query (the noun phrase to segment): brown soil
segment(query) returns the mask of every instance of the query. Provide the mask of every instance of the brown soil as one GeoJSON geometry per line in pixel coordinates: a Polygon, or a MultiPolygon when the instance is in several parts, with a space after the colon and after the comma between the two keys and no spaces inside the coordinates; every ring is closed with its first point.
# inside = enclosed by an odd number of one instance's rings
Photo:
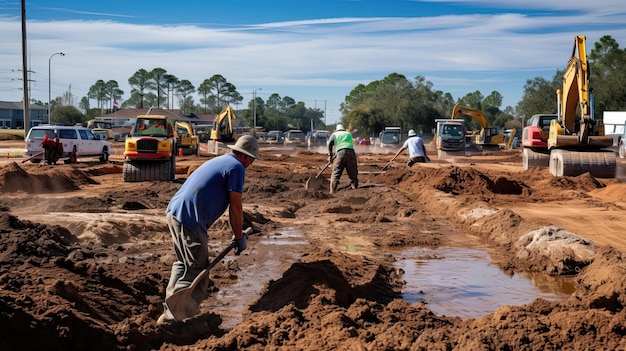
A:
{"type": "MultiPolygon", "coordinates": [[[[176,182],[123,183],[119,161],[103,165],[85,160],[73,165],[44,166],[5,159],[0,165],[0,349],[5,350],[519,350],[626,350],[626,295],[625,230],[626,186],[617,179],[595,179],[588,174],[555,179],[545,169],[521,170],[521,154],[516,151],[475,154],[451,160],[437,160],[406,169],[401,155],[387,172],[380,172],[392,154],[378,154],[359,148],[360,189],[341,189],[336,195],[303,187],[327,163],[325,155],[304,150],[262,147],[262,159],[248,168],[244,198],[245,224],[254,228],[247,251],[237,257],[230,256],[211,271],[211,293],[198,316],[173,325],[158,326],[154,323],[162,310],[164,291],[174,257],[163,214],[169,200],[192,170],[211,156],[179,158],[176,182]],[[408,303],[401,299],[404,273],[393,266],[401,250],[411,247],[483,247],[502,270],[511,274],[533,272],[548,275],[569,275],[576,280],[576,293],[559,303],[538,299],[524,306],[503,306],[491,314],[472,319],[433,314],[425,303],[408,303]],[[251,284],[262,284],[261,293],[242,306],[218,295],[228,287],[249,290],[251,284]],[[288,247],[261,245],[263,241],[278,237],[288,229],[302,234],[304,244],[288,247]],[[269,259],[279,260],[279,276],[265,279],[269,259]],[[236,314],[234,326],[224,326],[224,320],[236,314]]],[[[226,215],[210,229],[210,247],[216,254],[230,239],[226,215]]],[[[344,173],[341,186],[349,183],[344,173]]]]}

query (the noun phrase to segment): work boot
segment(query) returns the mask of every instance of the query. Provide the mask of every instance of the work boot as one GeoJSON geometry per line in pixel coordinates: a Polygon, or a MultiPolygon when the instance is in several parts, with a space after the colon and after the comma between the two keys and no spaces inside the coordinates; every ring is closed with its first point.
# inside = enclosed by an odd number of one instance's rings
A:
{"type": "Polygon", "coordinates": [[[358,188],[358,184],[356,183],[352,183],[354,184],[351,184],[350,188],[352,189],[356,189],[358,188]]]}
{"type": "Polygon", "coordinates": [[[413,163],[410,159],[407,163],[407,165],[410,169],[412,167],[413,163]]]}
{"type": "Polygon", "coordinates": [[[161,325],[170,324],[175,322],[175,318],[169,310],[166,304],[164,302],[163,307],[164,305],[164,311],[157,320],[156,325],[161,325]]]}

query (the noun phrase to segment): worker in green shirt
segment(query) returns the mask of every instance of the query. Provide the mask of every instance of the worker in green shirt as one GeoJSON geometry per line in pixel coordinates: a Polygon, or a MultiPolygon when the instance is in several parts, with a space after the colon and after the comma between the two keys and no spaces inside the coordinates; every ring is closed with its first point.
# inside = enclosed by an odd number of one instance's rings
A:
{"type": "Polygon", "coordinates": [[[335,132],[330,137],[327,142],[329,161],[330,163],[334,159],[333,169],[330,182],[330,192],[331,194],[337,191],[339,180],[345,168],[350,179],[350,187],[354,189],[358,188],[358,172],[356,155],[354,149],[354,145],[352,136],[350,132],[346,131],[342,124],[337,124],[335,132]],[[332,157],[335,153],[336,157],[332,157]],[[335,151],[333,154],[333,147],[335,151]]]}

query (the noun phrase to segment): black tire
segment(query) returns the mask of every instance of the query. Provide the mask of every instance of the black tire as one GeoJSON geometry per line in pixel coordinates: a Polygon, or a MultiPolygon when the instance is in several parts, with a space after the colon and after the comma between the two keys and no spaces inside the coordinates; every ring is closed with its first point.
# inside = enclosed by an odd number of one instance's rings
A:
{"type": "Polygon", "coordinates": [[[175,161],[172,161],[172,164],[170,168],[170,175],[168,181],[174,181],[176,176],[176,168],[175,161]]]}
{"type": "Polygon", "coordinates": [[[68,158],[63,162],[66,164],[76,163],[77,162],[77,158],[76,156],[77,152],[76,145],[74,145],[71,152],[69,153],[68,158]]]}
{"type": "Polygon", "coordinates": [[[160,181],[173,181],[175,174],[175,164],[172,158],[167,161],[125,161],[123,168],[123,176],[125,182],[160,181]]]}
{"type": "Polygon", "coordinates": [[[109,158],[109,155],[107,147],[103,148],[102,153],[99,158],[99,161],[102,163],[107,163],[109,158]]]}
{"type": "Polygon", "coordinates": [[[168,163],[170,171],[169,172],[169,178],[166,180],[170,181],[174,181],[175,180],[176,172],[176,158],[174,154],[173,153],[168,163]]]}

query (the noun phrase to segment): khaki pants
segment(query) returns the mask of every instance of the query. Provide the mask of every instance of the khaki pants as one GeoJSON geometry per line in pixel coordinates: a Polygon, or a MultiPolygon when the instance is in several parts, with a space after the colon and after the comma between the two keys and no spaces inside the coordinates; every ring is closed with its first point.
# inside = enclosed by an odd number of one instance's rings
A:
{"type": "MultiPolygon", "coordinates": [[[[179,223],[169,212],[166,216],[166,221],[169,227],[173,242],[177,259],[172,266],[171,274],[166,291],[166,299],[178,291],[191,285],[197,275],[209,265],[208,245],[208,234],[193,230],[179,223]]],[[[209,275],[207,275],[196,287],[192,294],[192,298],[198,305],[205,299],[209,281],[209,275]]]]}

